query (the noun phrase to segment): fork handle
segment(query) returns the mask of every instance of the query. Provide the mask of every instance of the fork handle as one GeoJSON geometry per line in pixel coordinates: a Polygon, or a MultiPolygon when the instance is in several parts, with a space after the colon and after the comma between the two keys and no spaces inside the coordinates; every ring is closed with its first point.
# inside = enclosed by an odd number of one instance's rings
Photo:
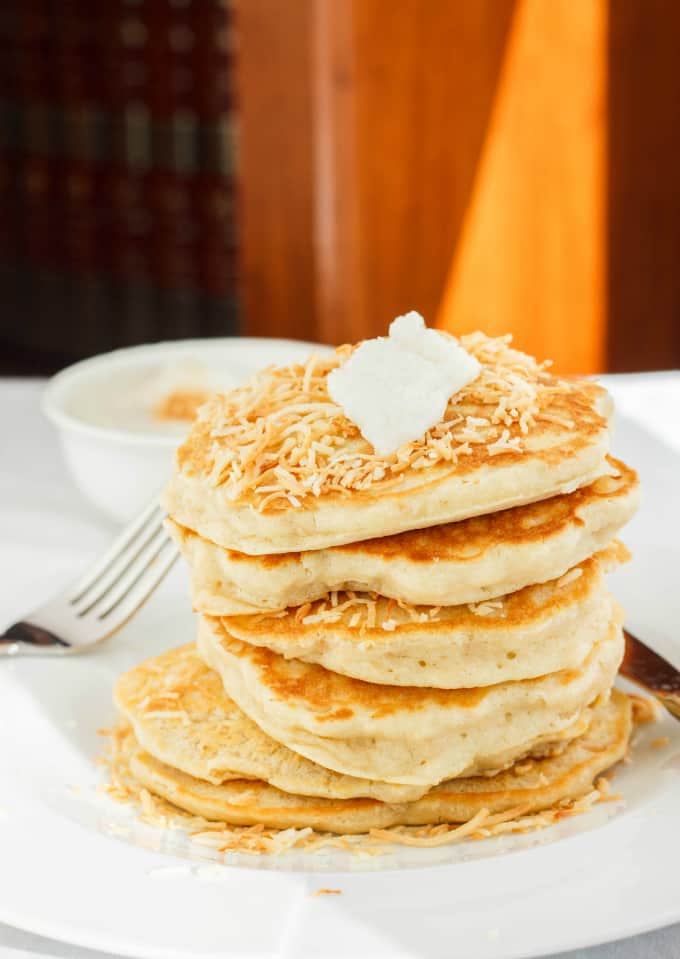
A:
{"type": "Polygon", "coordinates": [[[66,643],[50,631],[35,624],[23,621],[19,621],[10,626],[0,637],[0,655],[15,655],[46,652],[50,648],[60,648],[60,651],[66,651],[69,647],[66,643]]]}

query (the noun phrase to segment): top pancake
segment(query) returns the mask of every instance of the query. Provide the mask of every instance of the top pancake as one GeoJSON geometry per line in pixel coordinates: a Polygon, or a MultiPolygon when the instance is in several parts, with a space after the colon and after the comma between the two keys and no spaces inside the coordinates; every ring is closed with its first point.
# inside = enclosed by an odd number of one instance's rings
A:
{"type": "Polygon", "coordinates": [[[348,356],[351,348],[342,348],[329,358],[312,357],[307,364],[265,371],[248,384],[213,399],[202,410],[188,439],[178,451],[177,472],[163,494],[163,505],[176,522],[219,545],[253,555],[317,549],[419,529],[492,512],[570,492],[607,473],[609,396],[592,382],[559,380],[528,357],[509,348],[507,338],[490,339],[479,333],[461,338],[463,346],[480,361],[482,371],[476,380],[451,398],[443,419],[420,440],[405,445],[388,457],[379,457],[328,395],[325,376],[348,356]]]}
{"type": "Polygon", "coordinates": [[[322,598],[334,591],[349,590],[370,592],[415,605],[450,606],[492,599],[559,576],[608,544],[638,508],[639,486],[635,472],[616,459],[607,458],[614,475],[603,477],[573,493],[554,496],[547,500],[457,522],[324,549],[265,556],[253,556],[220,547],[169,520],[167,525],[190,566],[193,609],[215,616],[235,616],[299,606],[322,598]]]}

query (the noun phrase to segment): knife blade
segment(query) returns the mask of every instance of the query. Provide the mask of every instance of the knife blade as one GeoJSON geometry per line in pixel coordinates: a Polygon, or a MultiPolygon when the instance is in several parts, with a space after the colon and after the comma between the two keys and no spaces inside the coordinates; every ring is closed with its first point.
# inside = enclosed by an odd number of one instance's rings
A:
{"type": "Polygon", "coordinates": [[[629,631],[624,629],[625,643],[625,651],[620,673],[630,680],[641,686],[658,700],[676,719],[680,720],[680,671],[636,637],[629,631]]]}

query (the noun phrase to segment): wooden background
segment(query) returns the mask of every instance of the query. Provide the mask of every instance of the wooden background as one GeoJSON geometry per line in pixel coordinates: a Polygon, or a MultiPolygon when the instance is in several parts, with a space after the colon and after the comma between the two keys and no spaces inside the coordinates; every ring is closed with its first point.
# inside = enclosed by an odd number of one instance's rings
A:
{"type": "Polygon", "coordinates": [[[612,368],[622,370],[680,366],[680,5],[674,0],[611,0],[607,55],[609,66],[608,124],[609,145],[607,243],[608,254],[607,281],[609,311],[608,356],[612,368]]]}
{"type": "Polygon", "coordinates": [[[153,340],[229,334],[238,330],[236,218],[234,212],[234,107],[232,81],[233,17],[223,0],[104,0],[0,0],[0,374],[46,374],[87,355],[153,340]]]}
{"type": "Polygon", "coordinates": [[[680,366],[680,70],[680,4],[667,0],[375,0],[287,0],[285,18],[278,0],[240,0],[235,6],[238,38],[237,77],[240,141],[240,243],[245,332],[339,342],[382,333],[393,316],[412,308],[455,332],[481,327],[491,332],[513,331],[518,345],[553,359],[564,372],[680,366]]]}

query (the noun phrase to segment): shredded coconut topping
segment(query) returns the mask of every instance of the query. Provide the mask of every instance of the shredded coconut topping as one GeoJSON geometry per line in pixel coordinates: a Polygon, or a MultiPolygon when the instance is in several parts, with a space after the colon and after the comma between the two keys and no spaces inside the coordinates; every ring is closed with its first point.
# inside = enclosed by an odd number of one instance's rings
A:
{"type": "Polygon", "coordinates": [[[633,710],[633,718],[635,723],[641,725],[657,721],[662,714],[663,710],[658,700],[652,697],[643,696],[636,694],[628,694],[632,702],[633,710]]]}
{"type": "Polygon", "coordinates": [[[361,631],[368,629],[380,629],[390,632],[408,623],[429,623],[441,621],[441,607],[422,605],[417,606],[393,599],[387,599],[376,593],[355,592],[351,591],[333,591],[324,599],[306,603],[299,607],[255,614],[254,621],[259,623],[292,615],[296,622],[306,626],[320,624],[346,623],[352,629],[357,628],[361,631]]]}
{"type": "Polygon", "coordinates": [[[476,603],[472,603],[468,604],[468,609],[476,615],[485,617],[492,616],[500,616],[504,615],[504,602],[500,599],[495,600],[486,600],[476,603]]]}
{"type": "Polygon", "coordinates": [[[561,576],[556,582],[556,588],[563,588],[580,578],[583,572],[582,567],[574,567],[561,576]]]}
{"type": "MultiPolygon", "coordinates": [[[[553,397],[567,385],[546,372],[547,365],[510,347],[511,337],[490,338],[479,332],[461,337],[461,345],[482,365],[481,375],[451,398],[442,420],[417,441],[404,444],[393,453],[380,457],[329,396],[325,377],[351,355],[354,347],[342,346],[330,357],[312,355],[305,365],[265,369],[246,384],[213,398],[200,410],[194,430],[208,437],[208,450],[200,469],[214,487],[221,487],[232,501],[250,495],[259,510],[302,508],[311,497],[391,486],[401,480],[406,470],[419,470],[458,460],[480,450],[490,457],[524,451],[526,436],[539,420],[567,429],[574,425],[549,408],[553,397]]],[[[190,438],[178,457],[182,469],[192,470],[190,438]]]]}
{"type": "Polygon", "coordinates": [[[533,813],[527,804],[518,805],[501,813],[493,814],[483,807],[469,820],[461,824],[449,823],[426,826],[399,826],[372,830],[365,834],[347,834],[319,833],[308,827],[279,829],[258,824],[251,826],[234,826],[189,814],[150,792],[135,779],[127,761],[124,746],[126,738],[131,734],[130,728],[123,725],[102,733],[109,737],[110,754],[102,761],[109,771],[109,782],[103,789],[113,800],[136,806],[141,821],[154,827],[184,832],[193,843],[221,854],[280,855],[295,849],[315,853],[337,849],[351,852],[359,858],[366,859],[391,852],[391,847],[400,845],[427,848],[453,844],[464,839],[477,840],[513,833],[526,833],[552,825],[562,820],[590,811],[596,803],[620,800],[622,796],[612,793],[609,779],[601,775],[591,791],[581,798],[561,800],[548,809],[533,813]]]}

